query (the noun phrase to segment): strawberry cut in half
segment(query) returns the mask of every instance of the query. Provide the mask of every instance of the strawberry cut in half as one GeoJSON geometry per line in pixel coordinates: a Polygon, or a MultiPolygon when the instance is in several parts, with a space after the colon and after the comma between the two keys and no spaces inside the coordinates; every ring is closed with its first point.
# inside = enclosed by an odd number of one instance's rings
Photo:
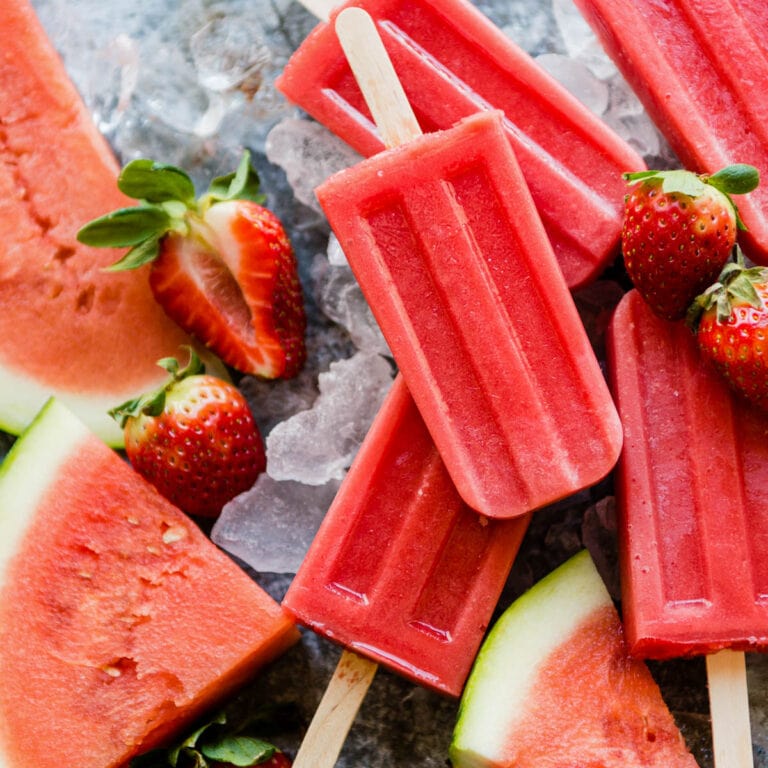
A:
{"type": "Polygon", "coordinates": [[[116,210],[85,225],[77,234],[80,242],[99,247],[131,247],[124,257],[109,268],[113,270],[133,269],[151,262],[149,281],[156,300],[179,326],[196,337],[233,369],[265,378],[291,378],[299,372],[306,358],[305,343],[306,315],[294,251],[278,217],[262,205],[258,176],[246,150],[236,172],[214,179],[206,193],[196,200],[193,182],[183,170],[146,159],[135,160],[124,167],[117,181],[121,191],[140,202],[137,206],[116,210]]]}

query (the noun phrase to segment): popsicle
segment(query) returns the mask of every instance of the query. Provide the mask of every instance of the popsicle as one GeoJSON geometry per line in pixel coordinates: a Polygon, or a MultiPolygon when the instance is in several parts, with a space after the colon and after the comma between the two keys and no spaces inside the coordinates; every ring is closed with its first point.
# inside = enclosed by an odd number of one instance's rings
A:
{"type": "MultiPolygon", "coordinates": [[[[501,109],[504,114],[504,130],[517,156],[569,286],[578,287],[595,278],[616,255],[621,225],[621,172],[645,168],[637,153],[560,85],[467,0],[355,0],[350,4],[364,9],[373,17],[420,125],[425,132],[449,128],[460,119],[485,109],[501,109]]],[[[318,25],[290,59],[276,85],[282,93],[364,155],[373,155],[386,144],[371,115],[332,28],[337,13],[332,0],[309,0],[305,4],[315,14],[332,21],[318,25]]]]}
{"type": "Polygon", "coordinates": [[[347,648],[334,680],[327,690],[325,705],[317,713],[295,766],[333,764],[378,663],[414,681],[447,695],[459,696],[530,519],[528,515],[509,520],[489,520],[469,508],[459,497],[402,378],[398,375],[282,603],[299,622],[347,648]],[[329,710],[336,719],[328,724],[329,710]]]}
{"type": "MultiPolygon", "coordinates": [[[[451,129],[422,135],[414,121],[397,123],[398,134],[387,141],[393,148],[332,176],[315,190],[460,495],[472,508],[491,517],[511,517],[551,503],[599,481],[613,468],[621,445],[621,429],[612,399],[502,126],[501,113],[488,111],[470,116],[451,129]]],[[[373,108],[379,125],[394,112],[389,108],[373,108]]],[[[364,14],[361,9],[347,8],[343,15],[364,14]]],[[[366,59],[368,48],[360,48],[361,59],[366,59]]]]}
{"type": "Polygon", "coordinates": [[[641,657],[654,658],[707,654],[713,721],[715,744],[738,744],[738,758],[716,765],[752,765],[743,650],[768,650],[768,438],[768,419],[737,400],[716,373],[698,356],[694,338],[684,325],[657,319],[635,290],[624,297],[611,322],[608,348],[611,380],[625,432],[624,447],[615,477],[619,522],[623,615],[630,652],[641,657]],[[723,701],[719,687],[724,680],[738,692],[723,701]],[[729,718],[722,724],[723,711],[729,718]]]}
{"type": "MultiPolygon", "coordinates": [[[[768,4],[763,0],[672,0],[662,3],[651,0],[575,0],[577,5],[684,165],[692,170],[713,173],[730,163],[745,162],[756,166],[762,175],[768,174],[768,95],[764,86],[768,78],[768,47],[764,32],[768,25],[768,4]]],[[[768,186],[764,185],[738,204],[748,230],[743,237],[743,247],[754,261],[768,264],[768,186]]]]}

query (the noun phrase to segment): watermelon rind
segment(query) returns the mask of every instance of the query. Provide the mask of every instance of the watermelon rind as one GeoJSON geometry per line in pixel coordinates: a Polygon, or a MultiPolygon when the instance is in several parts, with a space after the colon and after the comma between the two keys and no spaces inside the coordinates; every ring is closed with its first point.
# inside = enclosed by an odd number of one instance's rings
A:
{"type": "Polygon", "coordinates": [[[548,575],[512,604],[502,615],[490,631],[479,652],[461,699],[458,717],[450,749],[450,757],[455,768],[484,768],[495,765],[491,756],[500,754],[517,717],[526,713],[526,700],[537,678],[537,667],[581,625],[595,611],[613,603],[588,551],[583,550],[548,575]]]}
{"type": "MultiPolygon", "coordinates": [[[[103,391],[99,393],[83,393],[63,391],[22,373],[0,364],[0,430],[13,435],[19,435],[24,432],[49,399],[53,398],[73,412],[88,428],[111,447],[119,449],[124,447],[123,431],[107,411],[124,402],[161,386],[168,378],[167,370],[157,366],[157,377],[147,379],[141,391],[126,391],[121,388],[121,382],[113,377],[105,374],[103,391]]],[[[206,371],[226,380],[230,380],[226,367],[210,351],[197,349],[198,353],[206,366],[206,371]]],[[[180,350],[179,356],[187,353],[180,350]]]]}
{"type": "Polygon", "coordinates": [[[86,427],[64,406],[51,397],[14,444],[0,467],[0,584],[3,583],[6,566],[16,552],[41,497],[47,490],[60,465],[65,461],[78,441],[87,435],[86,427]]]}

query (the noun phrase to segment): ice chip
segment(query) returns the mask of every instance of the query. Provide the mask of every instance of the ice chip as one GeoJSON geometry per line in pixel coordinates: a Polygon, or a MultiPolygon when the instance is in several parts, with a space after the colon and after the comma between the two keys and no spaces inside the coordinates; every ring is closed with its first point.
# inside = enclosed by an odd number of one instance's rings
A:
{"type": "Polygon", "coordinates": [[[300,412],[311,408],[318,394],[315,379],[306,367],[295,377],[291,379],[264,380],[251,376],[244,376],[238,385],[248,402],[254,417],[263,435],[267,435],[274,426],[300,412]]]}
{"type": "Polygon", "coordinates": [[[608,84],[599,79],[587,65],[581,62],[575,61],[564,55],[553,53],[546,53],[537,57],[536,61],[591,111],[598,116],[602,116],[608,107],[609,99],[609,88],[608,84]]]}
{"type": "Polygon", "coordinates": [[[348,261],[339,241],[335,235],[332,232],[328,242],[327,255],[329,263],[333,266],[348,266],[348,261]]]}
{"type": "Polygon", "coordinates": [[[268,134],[265,149],[267,158],[273,163],[283,168],[290,184],[298,200],[320,213],[320,209],[314,195],[314,188],[332,174],[359,161],[360,156],[324,127],[313,121],[296,118],[285,118],[276,124],[268,134]]]}
{"type": "Polygon", "coordinates": [[[237,88],[248,94],[253,94],[258,90],[263,80],[265,70],[271,62],[272,56],[269,46],[265,42],[264,29],[253,19],[218,13],[190,37],[190,48],[199,81],[207,89],[213,91],[226,91],[237,88]]]}
{"type": "Polygon", "coordinates": [[[294,480],[311,485],[322,485],[332,479],[340,479],[351,463],[392,381],[392,365],[382,356],[359,352],[350,358],[333,363],[327,372],[320,374],[318,382],[320,393],[312,408],[301,412],[274,427],[266,438],[268,475],[277,480],[294,480]]]}
{"type": "Polygon", "coordinates": [[[333,479],[322,485],[312,486],[292,481],[277,481],[263,473],[252,489],[238,496],[226,505],[211,531],[211,539],[224,550],[237,557],[258,572],[283,573],[295,573],[304,557],[317,530],[338,489],[339,480],[333,479]]]}
{"type": "Polygon", "coordinates": [[[603,49],[590,27],[577,8],[571,0],[553,0],[552,7],[553,15],[564,44],[566,55],[574,61],[579,61],[587,65],[599,79],[607,79],[616,72],[615,66],[603,49]]]}
{"type": "Polygon", "coordinates": [[[347,330],[353,343],[358,350],[392,357],[390,350],[350,267],[345,263],[341,265],[332,265],[326,257],[318,255],[313,266],[313,275],[317,290],[320,307],[324,314],[347,330]]]}

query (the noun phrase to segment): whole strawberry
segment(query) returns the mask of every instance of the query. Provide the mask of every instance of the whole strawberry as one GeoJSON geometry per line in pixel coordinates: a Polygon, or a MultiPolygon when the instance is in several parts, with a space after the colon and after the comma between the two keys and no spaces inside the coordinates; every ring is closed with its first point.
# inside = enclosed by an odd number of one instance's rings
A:
{"type": "Polygon", "coordinates": [[[267,378],[296,376],[305,359],[306,317],[295,255],[279,218],[260,204],[259,180],[246,151],[236,173],[215,179],[207,192],[196,201],[193,181],[181,169],[144,159],[132,161],[121,172],[117,185],[125,194],[140,201],[137,206],[117,210],[87,224],[77,233],[80,242],[100,247],[131,247],[124,257],[110,268],[114,270],[132,269],[152,262],[149,280],[156,300],[177,324],[212,349],[226,363],[239,371],[267,378]]]}
{"type": "Polygon", "coordinates": [[[667,320],[678,320],[684,317],[693,299],[715,281],[734,248],[738,229],[744,228],[730,195],[747,193],[757,186],[759,178],[757,170],[750,165],[732,165],[711,176],[698,175],[684,170],[652,171],[624,174],[631,187],[625,198],[625,212],[621,243],[626,270],[633,283],[655,314],[667,320]]]}
{"type": "Polygon", "coordinates": [[[116,407],[109,412],[124,429],[126,455],[134,468],[180,509],[194,516],[216,517],[228,500],[252,487],[266,463],[263,441],[245,399],[235,386],[214,376],[206,375],[197,354],[191,351],[189,364],[181,370],[175,358],[166,358],[157,363],[171,374],[169,382],[159,390],[116,407]]]}
{"type": "Polygon", "coordinates": [[[701,354],[724,376],[734,390],[762,409],[768,410],[768,267],[746,268],[740,256],[737,262],[726,264],[718,281],[697,298],[689,310],[688,323],[695,333],[701,354]]]}

